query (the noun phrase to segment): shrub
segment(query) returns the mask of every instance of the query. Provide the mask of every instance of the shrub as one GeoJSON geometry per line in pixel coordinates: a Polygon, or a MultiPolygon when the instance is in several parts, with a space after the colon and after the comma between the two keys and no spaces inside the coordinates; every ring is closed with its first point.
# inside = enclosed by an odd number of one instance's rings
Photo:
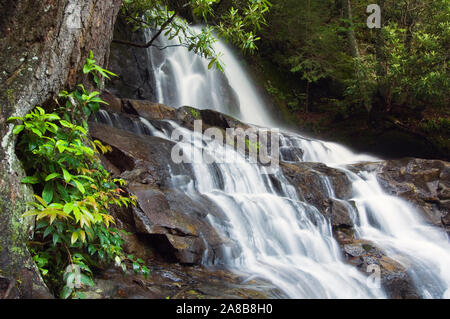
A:
{"type": "MultiPolygon", "coordinates": [[[[82,299],[83,295],[77,288],[94,285],[92,267],[99,267],[103,264],[114,263],[126,270],[126,258],[122,248],[123,240],[118,229],[112,227],[116,220],[107,212],[111,205],[126,206],[135,205],[135,197],[126,196],[121,187],[125,185],[125,181],[121,179],[113,179],[101,164],[98,154],[108,152],[111,147],[103,145],[99,140],[91,141],[88,136],[88,128],[85,117],[98,111],[101,103],[107,104],[99,98],[99,92],[88,92],[81,84],[71,93],[64,91],[59,96],[66,102],[52,113],[47,113],[42,107],[37,107],[24,117],[13,117],[8,120],[21,122],[14,129],[14,134],[21,134],[18,150],[28,176],[21,182],[33,185],[35,201],[28,204],[33,207],[22,216],[36,216],[35,239],[30,245],[36,263],[48,285],[63,298],[73,297],[82,299]]],[[[85,67],[85,73],[93,73],[95,83],[100,84],[100,77],[106,75],[105,70],[95,66],[92,53],[85,67]]],[[[144,266],[136,267],[136,260],[132,260],[134,271],[148,275],[148,269],[144,266]]]]}

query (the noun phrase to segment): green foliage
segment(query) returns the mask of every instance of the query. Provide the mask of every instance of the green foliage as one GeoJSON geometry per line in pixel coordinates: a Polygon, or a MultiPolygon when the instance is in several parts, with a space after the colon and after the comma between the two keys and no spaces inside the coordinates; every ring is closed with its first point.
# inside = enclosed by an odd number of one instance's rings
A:
{"type": "Polygon", "coordinates": [[[294,73],[299,80],[288,83],[277,83],[276,88],[278,92],[271,93],[276,99],[277,104],[293,113],[301,109],[295,105],[302,104],[301,92],[305,92],[310,100],[308,104],[316,106],[316,111],[323,97],[337,100],[348,105],[348,110],[359,111],[363,105],[370,111],[373,105],[378,112],[390,112],[394,107],[398,110],[404,108],[406,113],[411,109],[438,108],[448,105],[449,70],[450,24],[450,7],[447,0],[430,1],[412,0],[399,1],[389,0],[383,1],[382,15],[383,27],[379,29],[369,29],[366,24],[367,17],[366,8],[372,1],[350,1],[353,15],[352,20],[345,18],[347,1],[313,0],[286,0],[274,2],[267,19],[270,28],[263,29],[260,33],[263,45],[264,59],[270,61],[286,79],[290,79],[289,73],[294,73]],[[353,47],[348,38],[348,31],[354,31],[360,57],[353,58],[353,47]],[[295,103],[289,95],[294,96],[299,103],[295,103]],[[314,93],[308,95],[308,90],[314,93]]]}
{"type": "Polygon", "coordinates": [[[260,143],[258,142],[254,142],[247,138],[245,140],[246,149],[251,152],[255,153],[255,154],[259,152],[260,148],[260,143]]]}
{"type": "Polygon", "coordinates": [[[190,107],[190,111],[193,116],[195,119],[199,119],[200,118],[200,114],[198,110],[191,108],[190,107]]]}
{"type": "Polygon", "coordinates": [[[422,127],[425,132],[432,133],[436,133],[446,135],[448,135],[450,131],[450,119],[448,118],[440,118],[436,119],[424,120],[421,124],[422,127]]]}
{"type": "Polygon", "coordinates": [[[234,44],[245,52],[252,52],[256,50],[256,42],[261,39],[255,34],[266,24],[265,17],[272,4],[267,0],[251,0],[226,2],[218,0],[187,0],[174,2],[167,0],[125,0],[122,9],[122,13],[128,22],[132,24],[135,29],[145,29],[164,30],[164,35],[172,39],[177,39],[179,44],[200,55],[210,60],[209,68],[215,67],[223,71],[223,65],[220,59],[220,53],[214,50],[213,45],[216,40],[214,34],[218,35],[234,44]],[[190,10],[196,21],[204,24],[200,33],[195,32],[189,27],[189,23],[184,19],[178,16],[179,12],[184,12],[190,10]]]}
{"type": "Polygon", "coordinates": [[[295,112],[300,110],[302,105],[306,104],[306,94],[296,92],[294,89],[291,93],[285,93],[277,87],[270,81],[265,82],[265,88],[268,93],[277,101],[277,103],[285,105],[291,112],[295,112]]]}
{"type": "MultiPolygon", "coordinates": [[[[126,269],[125,264],[126,259],[122,248],[123,240],[118,230],[111,226],[116,223],[107,210],[114,205],[127,207],[135,204],[135,198],[126,196],[121,188],[126,182],[120,179],[113,179],[101,164],[98,155],[112,150],[98,141],[89,141],[87,124],[82,115],[89,115],[99,110],[99,104],[104,103],[98,96],[99,92],[88,92],[80,84],[74,92],[61,92],[60,96],[66,101],[55,112],[47,113],[42,107],[37,107],[24,117],[13,117],[8,120],[20,122],[14,129],[14,135],[22,134],[18,146],[24,168],[29,175],[21,181],[34,186],[36,201],[29,203],[31,209],[23,215],[36,217],[35,241],[31,243],[35,261],[43,276],[55,291],[60,291],[60,297],[65,298],[71,297],[82,298],[72,283],[76,279],[81,279],[81,286],[93,286],[91,266],[99,267],[103,264],[113,263],[126,269]],[[64,271],[70,266],[71,271],[64,271]]],[[[94,76],[94,81],[99,85],[99,77],[110,73],[95,65],[91,55],[84,68],[85,72],[94,76]]],[[[148,274],[148,269],[141,267],[142,261],[132,260],[134,271],[139,267],[143,274],[148,274]]]]}
{"type": "Polygon", "coordinates": [[[103,77],[104,78],[110,79],[110,76],[117,76],[117,75],[95,64],[97,60],[94,60],[94,56],[92,51],[90,51],[90,55],[87,59],[85,64],[83,68],[83,73],[86,74],[92,74],[94,82],[96,83],[99,88],[101,85],[100,79],[103,77]]]}
{"type": "MultiPolygon", "coordinates": [[[[449,87],[450,78],[448,65],[450,36],[450,7],[447,0],[425,2],[414,0],[409,0],[401,2],[386,0],[384,4],[384,28],[374,31],[363,25],[356,29],[361,44],[364,66],[368,82],[371,87],[371,96],[380,93],[385,103],[385,108],[388,112],[393,105],[411,108],[428,104],[432,106],[442,106],[448,104],[448,95],[445,89],[449,87]]],[[[359,15],[355,19],[363,20],[365,15],[359,15]]],[[[368,5],[369,1],[364,1],[360,6],[368,5]]]]}

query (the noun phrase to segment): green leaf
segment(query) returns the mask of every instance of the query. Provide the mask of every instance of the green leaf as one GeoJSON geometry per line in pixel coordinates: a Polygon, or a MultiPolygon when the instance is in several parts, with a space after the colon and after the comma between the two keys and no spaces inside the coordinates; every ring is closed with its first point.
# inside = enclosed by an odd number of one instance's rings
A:
{"type": "Polygon", "coordinates": [[[36,228],[37,230],[42,228],[48,225],[48,221],[44,220],[39,221],[36,225],[36,228]]]}
{"type": "Polygon", "coordinates": [[[57,114],[53,113],[49,114],[46,115],[47,119],[52,120],[59,120],[61,119],[57,114]]]}
{"type": "Polygon", "coordinates": [[[85,189],[83,185],[79,182],[75,180],[73,180],[73,181],[80,192],[83,194],[85,193],[85,189]]]}
{"type": "Polygon", "coordinates": [[[97,250],[94,245],[90,244],[88,247],[88,252],[92,255],[94,255],[97,250]]]}
{"type": "Polygon", "coordinates": [[[59,235],[56,233],[54,233],[53,236],[53,244],[55,247],[60,240],[59,235]]]}
{"type": "Polygon", "coordinates": [[[66,183],[69,183],[71,181],[72,177],[72,176],[66,169],[62,168],[64,179],[66,183]]]}
{"type": "Polygon", "coordinates": [[[64,120],[60,120],[60,124],[65,127],[69,128],[73,128],[74,126],[74,124],[73,124],[68,121],[64,120]]]}
{"type": "Polygon", "coordinates": [[[150,273],[150,270],[145,266],[143,266],[141,271],[145,278],[147,278],[150,273]]]}
{"type": "Polygon", "coordinates": [[[44,238],[48,236],[49,234],[53,232],[53,228],[50,226],[48,226],[45,230],[43,236],[44,238]]]}
{"type": "Polygon", "coordinates": [[[60,195],[65,202],[69,202],[70,201],[70,197],[68,193],[62,184],[58,183],[57,184],[57,188],[59,192],[60,195]]]}
{"type": "Polygon", "coordinates": [[[79,232],[75,232],[73,233],[72,234],[71,239],[71,243],[72,245],[77,241],[79,236],[78,233],[79,232]]]}
{"type": "Polygon", "coordinates": [[[54,192],[53,191],[53,187],[52,183],[46,183],[44,189],[42,193],[42,199],[48,204],[52,202],[54,192]]]}
{"type": "Polygon", "coordinates": [[[30,176],[23,178],[21,181],[21,183],[28,184],[35,184],[39,183],[39,181],[38,177],[34,176],[30,176]]]}
{"type": "Polygon", "coordinates": [[[16,135],[18,135],[22,130],[23,132],[23,130],[25,126],[23,125],[17,125],[13,130],[13,134],[16,135]]]}
{"type": "Polygon", "coordinates": [[[76,292],[75,295],[76,299],[86,299],[86,294],[82,292],[76,292]]]}
{"type": "Polygon", "coordinates": [[[59,176],[59,174],[57,173],[51,173],[53,174],[49,174],[45,179],[46,182],[55,178],[59,176]]]}
{"type": "Polygon", "coordinates": [[[42,137],[42,133],[37,129],[35,128],[31,128],[31,131],[40,137],[42,137]]]}
{"type": "Polygon", "coordinates": [[[68,203],[64,206],[63,210],[65,213],[70,214],[72,211],[74,207],[74,204],[72,203],[68,203]]]}
{"type": "Polygon", "coordinates": [[[93,280],[88,276],[84,274],[81,274],[80,278],[81,282],[82,283],[87,286],[93,286],[95,285],[93,280]]]}
{"type": "Polygon", "coordinates": [[[85,64],[83,68],[83,73],[85,74],[89,73],[92,69],[90,65],[86,64],[85,64]]]}
{"type": "Polygon", "coordinates": [[[60,297],[62,299],[68,299],[72,293],[73,291],[73,289],[67,286],[64,286],[61,292],[60,297]]]}
{"type": "Polygon", "coordinates": [[[36,108],[42,116],[43,114],[44,116],[45,112],[41,107],[36,107],[36,108]]]}
{"type": "Polygon", "coordinates": [[[21,117],[9,117],[7,120],[8,122],[18,120],[23,120],[23,118],[21,117]]]}
{"type": "Polygon", "coordinates": [[[66,148],[65,145],[66,142],[63,140],[59,140],[56,142],[56,146],[61,154],[62,153],[63,153],[66,148]]]}

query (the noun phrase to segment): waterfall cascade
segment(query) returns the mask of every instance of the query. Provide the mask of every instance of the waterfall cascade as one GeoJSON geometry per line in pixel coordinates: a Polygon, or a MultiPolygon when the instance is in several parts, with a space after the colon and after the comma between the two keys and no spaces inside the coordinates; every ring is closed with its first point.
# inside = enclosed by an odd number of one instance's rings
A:
{"type": "MultiPolygon", "coordinates": [[[[211,164],[196,162],[192,165],[195,179],[188,184],[176,185],[177,176],[173,175],[174,185],[194,200],[198,196],[206,196],[222,209],[227,218],[225,222],[210,215],[209,221],[221,235],[230,239],[235,243],[235,248],[224,246],[222,254],[213,259],[205,257],[204,263],[218,265],[254,276],[269,280],[288,296],[294,298],[386,298],[383,288],[371,287],[363,274],[354,267],[345,263],[339,247],[333,236],[330,223],[314,206],[301,200],[295,189],[285,177],[280,169],[272,174],[282,188],[276,187],[263,166],[249,163],[243,156],[238,154],[233,162],[211,164]]],[[[374,173],[366,172],[356,173],[345,166],[349,163],[380,160],[370,156],[355,154],[344,147],[334,143],[329,143],[286,132],[281,134],[280,154],[289,153],[289,162],[312,162],[323,163],[342,172],[352,184],[353,197],[344,203],[350,207],[358,236],[371,241],[397,261],[408,266],[408,271],[420,295],[425,298],[450,298],[450,245],[447,235],[438,229],[427,225],[417,212],[405,201],[388,195],[382,191],[374,173]]],[[[224,54],[225,74],[208,70],[207,61],[189,52],[184,48],[150,49],[159,102],[174,106],[189,105],[200,108],[210,108],[239,117],[244,122],[268,126],[272,124],[263,103],[235,56],[223,43],[217,42],[216,49],[224,54]]],[[[193,156],[195,152],[206,152],[212,157],[235,151],[232,147],[220,145],[171,121],[166,121],[167,130],[157,129],[146,120],[127,129],[143,134],[155,135],[170,140],[172,131],[178,130],[188,139],[182,146],[186,155],[193,156]]],[[[330,199],[335,197],[335,186],[326,178],[322,179],[330,199]]],[[[110,125],[120,125],[119,121],[109,118],[110,125]]],[[[162,39],[158,45],[165,46],[171,42],[162,39]]]]}

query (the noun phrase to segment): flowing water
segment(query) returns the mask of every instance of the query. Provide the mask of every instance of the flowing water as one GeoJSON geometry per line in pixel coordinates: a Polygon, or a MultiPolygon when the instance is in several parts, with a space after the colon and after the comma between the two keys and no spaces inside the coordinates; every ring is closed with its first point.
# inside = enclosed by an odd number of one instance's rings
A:
{"type": "MultiPolygon", "coordinates": [[[[333,236],[330,223],[315,207],[302,201],[294,188],[284,176],[280,169],[271,173],[272,179],[264,167],[250,162],[228,145],[224,146],[167,120],[168,131],[159,131],[143,118],[141,123],[130,124],[129,129],[141,134],[149,134],[171,139],[171,132],[177,129],[185,138],[182,147],[185,155],[193,158],[205,151],[212,158],[235,154],[233,161],[213,165],[197,160],[192,166],[196,180],[179,188],[194,199],[199,195],[206,196],[223,210],[228,220],[220,220],[212,215],[207,217],[219,234],[232,240],[235,244],[235,248],[224,246],[221,254],[212,260],[205,256],[204,264],[220,265],[249,275],[249,279],[259,277],[270,281],[290,298],[386,298],[385,292],[368,284],[367,277],[355,268],[345,263],[339,247],[333,236]]],[[[353,197],[345,202],[351,213],[359,237],[373,242],[389,256],[393,257],[407,268],[418,292],[424,298],[450,298],[450,245],[447,235],[442,231],[426,224],[419,214],[403,200],[389,196],[381,189],[374,173],[364,172],[356,173],[345,166],[350,163],[380,160],[370,156],[356,154],[342,146],[309,138],[293,133],[284,132],[281,136],[280,152],[283,160],[293,162],[312,162],[323,163],[344,173],[353,187],[353,197]]],[[[234,54],[223,43],[217,42],[216,49],[224,54],[226,69],[225,75],[207,69],[208,62],[182,48],[150,49],[159,102],[176,107],[190,105],[199,108],[209,108],[237,116],[245,122],[268,126],[272,123],[262,100],[234,54]]],[[[322,180],[324,193],[330,198],[335,198],[336,189],[330,180],[324,176],[322,180]]],[[[165,46],[172,42],[162,39],[158,45],[165,46]]],[[[109,118],[110,124],[120,125],[109,118]]],[[[173,175],[174,185],[178,177],[173,175]]]]}

